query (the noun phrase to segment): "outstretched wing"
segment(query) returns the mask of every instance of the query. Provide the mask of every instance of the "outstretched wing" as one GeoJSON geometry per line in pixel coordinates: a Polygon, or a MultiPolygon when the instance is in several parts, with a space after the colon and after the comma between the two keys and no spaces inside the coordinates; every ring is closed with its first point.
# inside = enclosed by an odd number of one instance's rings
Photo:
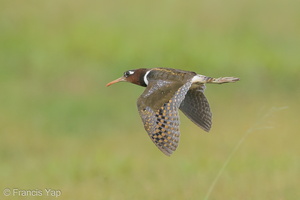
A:
{"type": "Polygon", "coordinates": [[[150,83],[146,89],[137,102],[139,113],[144,124],[144,127],[148,134],[151,139],[158,148],[165,154],[169,156],[175,151],[178,145],[180,133],[179,128],[179,120],[178,109],[192,83],[189,82],[185,84],[178,87],[178,89],[173,92],[174,87],[173,82],[172,87],[172,91],[168,85],[159,81],[155,81],[150,83]]]}
{"type": "Polygon", "coordinates": [[[205,86],[203,85],[198,85],[190,88],[180,106],[180,110],[193,122],[204,130],[208,132],[209,132],[210,129],[212,124],[211,120],[212,118],[212,113],[211,113],[209,104],[203,92],[204,92],[205,86]]]}

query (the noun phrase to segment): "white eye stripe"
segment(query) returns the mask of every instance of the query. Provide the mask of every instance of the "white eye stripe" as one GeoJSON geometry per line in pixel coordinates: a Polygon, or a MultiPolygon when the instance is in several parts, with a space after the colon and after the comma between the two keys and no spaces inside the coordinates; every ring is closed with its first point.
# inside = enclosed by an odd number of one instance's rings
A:
{"type": "Polygon", "coordinates": [[[135,72],[135,70],[129,70],[125,72],[124,71],[124,75],[127,79],[127,77],[133,75],[135,72]]]}
{"type": "Polygon", "coordinates": [[[147,76],[150,72],[152,70],[150,70],[146,72],[144,76],[144,82],[147,86],[148,85],[148,81],[147,76]]]}

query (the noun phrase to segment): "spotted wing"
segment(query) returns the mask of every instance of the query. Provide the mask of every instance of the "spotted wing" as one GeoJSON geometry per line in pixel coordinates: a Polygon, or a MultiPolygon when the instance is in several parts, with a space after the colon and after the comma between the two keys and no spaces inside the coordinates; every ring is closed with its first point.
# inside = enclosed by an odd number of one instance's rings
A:
{"type": "MultiPolygon", "coordinates": [[[[152,101],[144,101],[145,98],[143,97],[143,93],[137,102],[139,113],[144,124],[144,127],[148,134],[150,138],[159,149],[165,154],[169,156],[175,151],[178,145],[180,133],[179,129],[179,125],[180,121],[179,120],[178,109],[186,94],[188,90],[192,83],[187,83],[182,86],[174,93],[173,97],[169,99],[165,99],[164,103],[157,109],[153,109],[153,105],[147,105],[147,103],[152,101]]],[[[158,98],[160,97],[154,96],[148,96],[148,98],[158,98]]],[[[151,85],[149,83],[148,87],[151,85]]],[[[148,90],[146,89],[144,93],[148,90]]],[[[161,97],[162,99],[165,97],[161,97]]]]}
{"type": "Polygon", "coordinates": [[[208,132],[209,132],[210,129],[212,124],[211,120],[212,118],[212,113],[211,113],[209,104],[203,92],[204,92],[205,87],[204,85],[201,85],[193,87],[190,88],[180,106],[180,110],[193,122],[204,130],[208,132]]]}

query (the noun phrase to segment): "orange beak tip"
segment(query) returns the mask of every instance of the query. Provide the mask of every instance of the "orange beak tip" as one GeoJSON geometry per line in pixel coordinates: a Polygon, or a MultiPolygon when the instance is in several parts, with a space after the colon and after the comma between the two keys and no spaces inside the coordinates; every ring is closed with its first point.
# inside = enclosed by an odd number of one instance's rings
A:
{"type": "Polygon", "coordinates": [[[123,77],[121,77],[117,79],[106,84],[106,88],[107,87],[111,85],[121,81],[125,81],[125,78],[123,77]]]}
{"type": "Polygon", "coordinates": [[[108,87],[116,82],[113,81],[108,83],[107,82],[106,87],[108,87]]]}

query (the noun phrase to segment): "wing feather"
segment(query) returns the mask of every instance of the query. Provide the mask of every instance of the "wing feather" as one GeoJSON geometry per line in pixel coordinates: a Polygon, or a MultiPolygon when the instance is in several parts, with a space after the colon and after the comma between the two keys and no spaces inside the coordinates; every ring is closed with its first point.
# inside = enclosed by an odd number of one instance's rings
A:
{"type": "Polygon", "coordinates": [[[144,124],[145,129],[147,132],[150,138],[159,149],[165,154],[169,156],[175,151],[178,146],[180,133],[179,128],[179,124],[180,124],[178,112],[179,107],[191,85],[191,83],[189,82],[183,85],[173,94],[171,98],[166,99],[164,95],[163,100],[159,99],[155,95],[151,95],[151,93],[156,93],[156,91],[168,93],[169,89],[168,87],[157,87],[157,83],[153,83],[148,85],[147,89],[145,91],[138,100],[137,104],[138,106],[139,113],[144,124]],[[157,108],[148,102],[161,101],[162,105],[158,108],[157,108]],[[147,96],[147,99],[145,100],[144,96],[147,96]],[[148,94],[150,90],[150,95],[148,94]],[[150,99],[155,98],[157,99],[150,99]]]}
{"type": "Polygon", "coordinates": [[[204,130],[208,132],[211,128],[212,122],[211,123],[212,117],[212,113],[211,113],[209,104],[203,92],[204,92],[205,87],[204,85],[200,85],[195,87],[190,88],[180,106],[180,110],[193,122],[204,130]]]}

